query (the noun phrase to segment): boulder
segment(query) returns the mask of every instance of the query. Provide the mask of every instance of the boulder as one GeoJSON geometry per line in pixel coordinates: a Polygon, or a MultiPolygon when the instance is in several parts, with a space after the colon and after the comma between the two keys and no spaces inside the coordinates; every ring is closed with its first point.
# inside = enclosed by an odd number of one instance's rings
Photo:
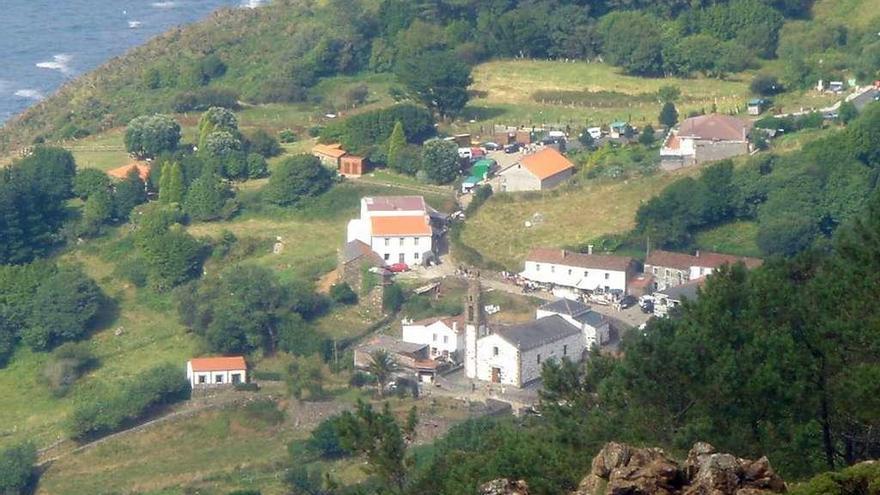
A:
{"type": "Polygon", "coordinates": [[[529,495],[528,485],[524,480],[515,481],[511,481],[507,479],[498,479],[482,484],[479,488],[478,495],[529,495]]]}

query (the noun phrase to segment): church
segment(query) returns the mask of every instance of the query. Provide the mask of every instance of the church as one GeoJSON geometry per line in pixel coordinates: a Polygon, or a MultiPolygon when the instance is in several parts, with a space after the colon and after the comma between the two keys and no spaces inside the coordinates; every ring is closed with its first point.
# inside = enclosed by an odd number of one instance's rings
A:
{"type": "Polygon", "coordinates": [[[487,324],[481,299],[481,287],[478,277],[470,277],[465,304],[465,373],[468,378],[518,387],[522,387],[540,378],[542,363],[548,360],[567,358],[573,361],[581,361],[587,348],[587,338],[583,329],[573,324],[563,315],[544,310],[538,319],[525,323],[513,325],[495,325],[491,327],[487,324]]]}

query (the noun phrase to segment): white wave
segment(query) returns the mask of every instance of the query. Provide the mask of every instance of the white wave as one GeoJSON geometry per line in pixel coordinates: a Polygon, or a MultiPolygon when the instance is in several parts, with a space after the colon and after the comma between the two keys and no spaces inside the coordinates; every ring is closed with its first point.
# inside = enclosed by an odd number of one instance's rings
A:
{"type": "Polygon", "coordinates": [[[142,24],[142,22],[140,21],[128,21],[128,24],[129,28],[134,29],[135,29],[139,28],[142,24]]]}
{"type": "Polygon", "coordinates": [[[264,4],[264,0],[242,0],[241,5],[244,8],[248,8],[253,9],[259,7],[264,4]]]}
{"type": "Polygon", "coordinates": [[[41,100],[45,97],[39,90],[31,89],[20,89],[15,91],[14,95],[18,97],[33,100],[41,100]]]}
{"type": "Polygon", "coordinates": [[[72,71],[69,64],[72,58],[70,55],[64,54],[58,54],[53,56],[53,61],[47,61],[36,63],[36,67],[51,70],[57,70],[65,74],[70,74],[72,71]]]}
{"type": "Polygon", "coordinates": [[[160,2],[155,2],[151,3],[151,6],[155,8],[166,9],[170,9],[176,7],[176,2],[170,1],[164,1],[160,2]]]}

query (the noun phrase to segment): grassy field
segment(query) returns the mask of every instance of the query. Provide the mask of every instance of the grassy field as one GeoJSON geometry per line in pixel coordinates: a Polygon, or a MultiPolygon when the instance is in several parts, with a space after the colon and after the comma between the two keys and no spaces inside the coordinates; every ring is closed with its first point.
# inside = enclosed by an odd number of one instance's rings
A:
{"type": "Polygon", "coordinates": [[[697,248],[708,251],[714,251],[745,256],[761,257],[762,253],[756,242],[758,226],[755,222],[747,221],[737,221],[701,232],[696,236],[695,243],[697,248]]]}
{"type": "Polygon", "coordinates": [[[875,19],[880,18],[880,0],[818,0],[813,6],[813,17],[824,19],[831,24],[838,23],[862,29],[869,27],[875,19]]]}
{"type": "Polygon", "coordinates": [[[529,193],[517,195],[498,195],[486,202],[474,217],[468,220],[462,235],[463,241],[480,252],[486,260],[499,263],[511,270],[520,270],[522,261],[532,247],[559,247],[576,245],[603,235],[623,232],[633,228],[635,212],[641,203],[656,194],[673,181],[687,174],[697,173],[697,169],[686,169],[677,173],[659,174],[610,183],[591,181],[582,186],[565,188],[543,193],[529,193]],[[527,220],[532,226],[526,227],[527,220]]]}

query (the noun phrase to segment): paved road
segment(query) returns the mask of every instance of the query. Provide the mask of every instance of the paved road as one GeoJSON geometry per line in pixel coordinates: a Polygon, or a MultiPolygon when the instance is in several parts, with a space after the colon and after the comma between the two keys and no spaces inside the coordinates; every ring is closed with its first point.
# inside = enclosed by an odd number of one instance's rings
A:
{"type": "Polygon", "coordinates": [[[875,97],[880,94],[880,89],[872,88],[856,96],[850,100],[860,112],[862,111],[865,106],[874,101],[875,97]]]}

